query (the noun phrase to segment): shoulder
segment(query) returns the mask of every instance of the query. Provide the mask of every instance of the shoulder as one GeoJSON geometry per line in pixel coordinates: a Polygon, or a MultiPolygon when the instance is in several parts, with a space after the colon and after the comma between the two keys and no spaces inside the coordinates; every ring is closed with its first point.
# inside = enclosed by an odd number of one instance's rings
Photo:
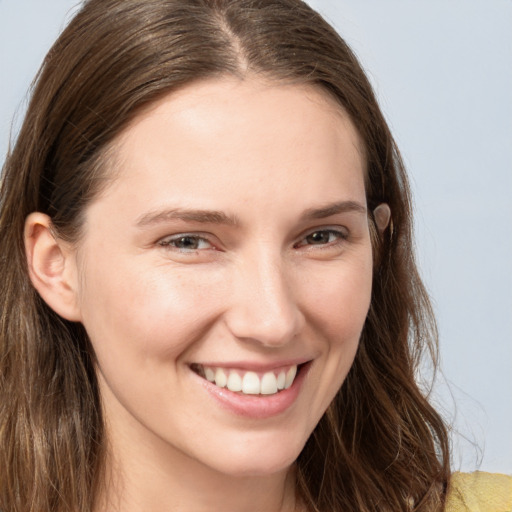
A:
{"type": "Polygon", "coordinates": [[[507,475],[499,474],[494,474],[479,471],[472,473],[454,473],[452,476],[452,481],[450,486],[446,508],[446,512],[512,512],[512,477],[507,475]]]}

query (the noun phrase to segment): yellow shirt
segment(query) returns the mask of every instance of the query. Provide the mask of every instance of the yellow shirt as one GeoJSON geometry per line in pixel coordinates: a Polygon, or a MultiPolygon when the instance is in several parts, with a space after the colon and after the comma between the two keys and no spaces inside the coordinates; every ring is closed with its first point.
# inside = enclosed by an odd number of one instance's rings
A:
{"type": "Polygon", "coordinates": [[[448,497],[446,508],[446,512],[512,512],[512,477],[507,475],[486,473],[477,471],[473,473],[454,473],[452,476],[452,482],[448,497]]]}

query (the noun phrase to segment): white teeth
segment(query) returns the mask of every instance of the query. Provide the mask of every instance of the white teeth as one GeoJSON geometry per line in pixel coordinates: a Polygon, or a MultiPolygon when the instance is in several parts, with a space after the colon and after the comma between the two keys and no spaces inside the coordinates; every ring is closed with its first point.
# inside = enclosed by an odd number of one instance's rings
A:
{"type": "Polygon", "coordinates": [[[285,383],[286,375],[284,371],[281,371],[278,376],[277,379],[277,386],[278,390],[281,390],[285,388],[285,383]]]}
{"type": "Polygon", "coordinates": [[[287,371],[281,370],[277,374],[273,371],[266,372],[262,375],[252,371],[244,372],[240,370],[231,370],[222,368],[204,367],[197,365],[199,369],[198,373],[217,386],[223,388],[227,387],[231,391],[251,395],[271,395],[275,394],[279,391],[289,388],[293,383],[297,373],[297,365],[291,366],[287,371]]]}
{"type": "Polygon", "coordinates": [[[261,394],[275,394],[278,390],[276,377],[273,372],[268,372],[263,375],[261,382],[261,394]]]}
{"type": "Polygon", "coordinates": [[[206,379],[211,382],[214,382],[215,380],[215,372],[213,369],[206,367],[204,370],[206,379]]]}
{"type": "Polygon", "coordinates": [[[285,389],[288,389],[292,384],[296,375],[297,371],[297,366],[293,366],[287,371],[286,375],[285,384],[285,389]]]}
{"type": "Polygon", "coordinates": [[[215,384],[219,387],[225,387],[227,383],[227,378],[226,374],[222,368],[218,368],[215,373],[215,384]]]}
{"type": "Polygon", "coordinates": [[[227,387],[230,391],[237,392],[242,391],[242,379],[239,374],[235,372],[231,372],[227,381],[227,387]]]}
{"type": "Polygon", "coordinates": [[[245,394],[260,394],[260,380],[257,374],[253,372],[248,372],[243,376],[242,391],[245,394]]]}

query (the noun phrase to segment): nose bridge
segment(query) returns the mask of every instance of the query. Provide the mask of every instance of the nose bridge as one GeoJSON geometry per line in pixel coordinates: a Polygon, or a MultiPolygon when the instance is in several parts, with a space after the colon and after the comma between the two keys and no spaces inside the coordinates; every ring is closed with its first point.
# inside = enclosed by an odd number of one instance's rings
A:
{"type": "Polygon", "coordinates": [[[230,329],[237,338],[251,339],[267,346],[281,346],[291,340],[300,330],[303,320],[302,314],[297,299],[292,273],[279,250],[261,249],[241,261],[238,269],[232,307],[230,313],[230,329]]]}

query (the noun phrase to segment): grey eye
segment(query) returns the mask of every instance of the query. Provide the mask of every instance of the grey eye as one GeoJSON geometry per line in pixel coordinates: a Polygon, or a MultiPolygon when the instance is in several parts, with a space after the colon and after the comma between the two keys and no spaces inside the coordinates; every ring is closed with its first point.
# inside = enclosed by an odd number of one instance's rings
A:
{"type": "Polygon", "coordinates": [[[335,240],[335,234],[331,231],[324,230],[322,231],[317,231],[312,233],[305,238],[305,241],[309,244],[315,245],[316,244],[325,244],[331,242],[335,240]]]}
{"type": "Polygon", "coordinates": [[[162,239],[159,243],[161,246],[179,250],[185,252],[190,251],[194,251],[206,249],[210,249],[212,247],[209,241],[203,237],[199,236],[191,235],[176,235],[178,236],[169,237],[162,239]]]}

